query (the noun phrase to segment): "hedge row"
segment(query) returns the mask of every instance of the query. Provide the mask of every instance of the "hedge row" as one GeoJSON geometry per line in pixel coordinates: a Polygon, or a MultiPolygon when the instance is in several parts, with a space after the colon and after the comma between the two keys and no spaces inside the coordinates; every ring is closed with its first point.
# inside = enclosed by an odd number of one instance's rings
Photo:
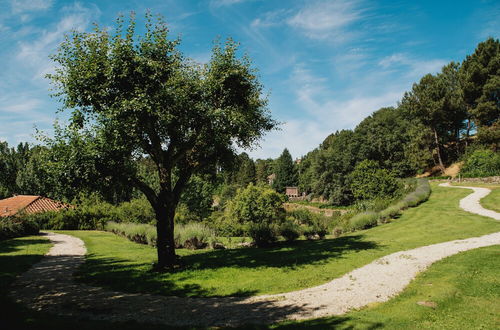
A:
{"type": "Polygon", "coordinates": [[[38,225],[34,222],[30,221],[25,221],[21,219],[13,217],[8,217],[0,219],[0,240],[4,240],[17,237],[32,235],[36,235],[39,233],[39,229],[38,225]]]}
{"type": "Polygon", "coordinates": [[[416,206],[427,200],[431,192],[431,189],[427,179],[420,178],[422,179],[417,179],[417,185],[415,190],[396,203],[378,212],[368,211],[360,213],[350,218],[346,228],[348,231],[352,231],[370,228],[379,224],[384,223],[400,214],[405,209],[416,206]]]}

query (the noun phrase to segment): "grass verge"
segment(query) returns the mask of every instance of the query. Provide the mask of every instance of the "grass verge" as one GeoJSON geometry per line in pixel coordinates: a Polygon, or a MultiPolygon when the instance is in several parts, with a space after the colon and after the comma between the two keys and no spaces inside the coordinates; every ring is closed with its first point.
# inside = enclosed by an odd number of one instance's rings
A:
{"type": "Polygon", "coordinates": [[[406,210],[400,218],[389,224],[354,233],[335,239],[328,239],[320,241],[298,241],[292,244],[280,243],[271,248],[206,251],[178,250],[185,265],[183,269],[175,273],[157,274],[149,271],[156,258],[156,251],[148,246],[138,245],[109,233],[76,231],[67,233],[82,238],[86,243],[89,253],[87,260],[78,275],[80,280],[89,283],[129,292],[148,292],[167,295],[190,296],[245,296],[292,291],[321,284],[371,262],[375,259],[394,252],[451,240],[478,236],[500,230],[500,223],[492,219],[468,213],[458,208],[458,201],[469,194],[467,190],[443,188],[433,184],[433,192],[427,202],[417,207],[406,210]]]}

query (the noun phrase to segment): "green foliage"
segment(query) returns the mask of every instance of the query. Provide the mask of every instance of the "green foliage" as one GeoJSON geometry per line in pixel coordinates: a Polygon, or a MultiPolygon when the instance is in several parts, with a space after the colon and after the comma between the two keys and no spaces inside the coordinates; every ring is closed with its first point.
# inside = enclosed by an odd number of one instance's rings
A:
{"type": "Polygon", "coordinates": [[[290,241],[289,242],[293,241],[297,239],[301,236],[301,227],[296,223],[292,220],[288,219],[283,223],[282,223],[279,229],[279,231],[280,235],[284,237],[286,241],[290,241]]]}
{"type": "Polygon", "coordinates": [[[489,37],[486,41],[479,43],[475,51],[472,55],[468,55],[463,62],[461,69],[461,76],[463,87],[464,100],[470,110],[472,116],[480,129],[483,127],[488,127],[499,123],[500,113],[499,95],[500,85],[500,40],[489,37]]]}
{"type": "Polygon", "coordinates": [[[230,221],[234,223],[246,224],[247,223],[265,223],[269,224],[274,223],[279,223],[283,221],[285,214],[283,207],[285,200],[284,196],[265,186],[256,186],[251,184],[244,189],[239,189],[234,199],[229,202],[225,214],[230,221]]]}
{"type": "Polygon", "coordinates": [[[197,249],[204,248],[210,245],[212,248],[216,240],[214,231],[209,228],[209,227],[202,223],[188,223],[177,227],[176,226],[174,234],[177,247],[182,247],[192,249],[197,249]]]}
{"type": "Polygon", "coordinates": [[[289,149],[285,149],[280,156],[276,161],[274,167],[274,173],[276,177],[273,183],[273,188],[277,191],[281,193],[285,193],[285,188],[289,186],[297,186],[298,184],[297,170],[294,162],[291,155],[288,150],[289,149]]]}
{"type": "Polygon", "coordinates": [[[500,175],[500,152],[494,152],[488,149],[478,149],[473,152],[466,157],[464,165],[461,169],[460,174],[466,177],[482,177],[495,176],[500,175]]]}
{"type": "Polygon", "coordinates": [[[384,169],[380,169],[378,165],[375,161],[365,160],[356,165],[353,171],[349,176],[350,188],[354,196],[358,200],[368,200],[375,199],[379,197],[391,198],[394,197],[397,192],[400,188],[397,178],[390,172],[384,169]]]}
{"type": "Polygon", "coordinates": [[[311,212],[306,209],[296,209],[287,213],[293,219],[305,228],[303,232],[306,238],[312,238],[317,235],[318,238],[324,238],[328,231],[328,228],[333,225],[337,218],[333,216],[329,217],[322,214],[316,213],[311,212]]]}
{"type": "MultiPolygon", "coordinates": [[[[209,63],[202,66],[184,56],[179,50],[180,39],[170,39],[169,31],[161,16],[156,21],[149,12],[146,18],[145,33],[141,36],[136,35],[135,20],[132,14],[129,25],[125,28],[122,16],[118,20],[116,29],[95,27],[92,32],[75,32],[62,43],[52,58],[57,64],[56,72],[48,76],[54,84],[56,95],[63,103],[63,107],[72,111],[72,119],[67,131],[88,131],[95,137],[92,151],[121,182],[134,186],[144,193],[156,211],[158,229],[163,232],[158,238],[158,268],[171,267],[176,262],[174,245],[171,241],[175,212],[167,212],[175,209],[186,186],[193,175],[214,172],[216,167],[229,163],[234,156],[235,146],[248,149],[267,132],[277,126],[267,108],[267,101],[263,96],[263,88],[248,56],[238,57],[238,44],[229,39],[224,45],[216,42],[209,63]],[[147,155],[154,163],[159,185],[153,185],[144,179],[134,161],[140,155],[147,155]]],[[[103,170],[101,175],[107,175],[108,171],[103,170]]]]}
{"type": "MultiPolygon", "coordinates": [[[[177,248],[182,248],[197,249],[204,248],[212,244],[216,241],[214,232],[204,224],[200,223],[186,223],[188,224],[176,226],[174,234],[175,242],[177,248]]],[[[141,244],[147,244],[155,247],[157,243],[157,232],[155,226],[147,224],[127,223],[119,223],[111,221],[104,226],[105,230],[124,237],[134,242],[141,244]]]]}
{"type": "Polygon", "coordinates": [[[349,227],[348,229],[352,231],[365,229],[371,227],[376,226],[379,218],[379,214],[375,212],[371,211],[367,211],[356,215],[349,220],[349,227]]]}
{"type": "Polygon", "coordinates": [[[264,223],[259,223],[251,222],[247,224],[247,230],[248,234],[253,240],[257,247],[267,247],[278,239],[278,229],[276,224],[264,223]]]}
{"type": "Polygon", "coordinates": [[[0,241],[12,238],[31,235],[37,235],[39,232],[39,226],[35,222],[23,219],[16,217],[4,217],[0,219],[0,241]]]}
{"type": "MultiPolygon", "coordinates": [[[[217,251],[203,250],[193,251],[179,250],[178,254],[186,258],[185,262],[196,267],[184,267],[175,272],[156,273],[149,271],[150,264],[155,261],[156,251],[127,241],[109,233],[82,231],[67,233],[83,239],[88,248],[88,261],[81,269],[79,278],[92,285],[110,287],[116,291],[157,293],[170,296],[240,296],[282,293],[320,285],[342,276],[357,268],[389,254],[422,246],[498,232],[499,221],[463,212],[459,206],[459,200],[470,194],[469,190],[445,188],[433,183],[433,191],[428,202],[403,212],[400,218],[389,225],[378,226],[362,232],[346,233],[340,238],[310,241],[300,240],[293,244],[277,244],[267,249],[234,249],[217,251]],[[242,293],[242,283],[246,284],[242,293]]],[[[423,308],[414,303],[425,298],[408,299],[408,305],[423,308]]],[[[380,318],[380,313],[373,313],[374,319],[380,318]]],[[[445,290],[455,298],[454,291],[445,290]]],[[[496,268],[492,268],[492,274],[497,274],[496,268]]],[[[443,317],[450,313],[445,309],[443,317]]],[[[412,324],[405,324],[406,328],[411,328],[412,324]]],[[[497,253],[499,247],[492,247],[497,253]]],[[[353,322],[355,328],[360,323],[353,322]]],[[[429,287],[431,292],[435,286],[435,285],[429,287]]],[[[477,278],[472,276],[471,281],[477,278]]]]}
{"type": "Polygon", "coordinates": [[[257,159],[255,162],[256,182],[259,184],[266,184],[268,183],[268,179],[267,179],[269,175],[273,174],[273,166],[274,162],[273,159],[257,159]]]}
{"type": "Polygon", "coordinates": [[[60,230],[87,230],[102,229],[108,221],[155,224],[156,218],[153,210],[147,200],[143,198],[135,199],[129,202],[125,202],[115,206],[109,203],[103,201],[95,194],[88,197],[82,197],[74,203],[75,207],[58,211],[53,211],[26,215],[22,215],[23,219],[36,222],[41,229],[60,230]]]}
{"type": "Polygon", "coordinates": [[[123,236],[132,241],[141,244],[147,244],[152,246],[156,246],[156,240],[157,236],[155,227],[151,225],[145,224],[129,223],[125,222],[123,223],[119,223],[112,221],[108,221],[104,227],[104,230],[109,231],[113,233],[118,235],[123,236]]]}

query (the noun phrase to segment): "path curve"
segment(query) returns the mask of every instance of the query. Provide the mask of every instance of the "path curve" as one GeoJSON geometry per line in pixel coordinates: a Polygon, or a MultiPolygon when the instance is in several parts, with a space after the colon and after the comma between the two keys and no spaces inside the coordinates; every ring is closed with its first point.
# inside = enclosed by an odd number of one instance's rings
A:
{"type": "Polygon", "coordinates": [[[451,188],[470,189],[475,191],[464,198],[460,200],[460,207],[466,211],[495,219],[500,221],[500,213],[490,210],[483,208],[481,204],[480,205],[480,200],[488,195],[491,191],[490,189],[478,187],[462,186],[452,186],[449,182],[445,183],[442,183],[438,186],[451,188]]]}
{"type": "MultiPolygon", "coordinates": [[[[194,298],[169,297],[149,294],[133,294],[118,292],[74,282],[71,276],[85,260],[86,249],[82,241],[74,236],[51,233],[45,234],[55,244],[43,260],[35,265],[17,280],[11,292],[13,298],[33,309],[50,313],[97,320],[120,321],[134,320],[139,322],[158,323],[173,325],[233,326],[248,323],[272,323],[288,319],[298,320],[339,315],[375,302],[384,302],[403,290],[417,274],[435,262],[449,256],[465,251],[482,247],[500,244],[500,232],[483,236],[446,242],[394,253],[378,259],[339,278],[322,285],[289,293],[242,298],[232,297],[194,298]]],[[[475,213],[484,210],[477,199],[473,202],[467,203],[475,213]]],[[[500,213],[493,212],[496,220],[500,219],[500,213]]]]}

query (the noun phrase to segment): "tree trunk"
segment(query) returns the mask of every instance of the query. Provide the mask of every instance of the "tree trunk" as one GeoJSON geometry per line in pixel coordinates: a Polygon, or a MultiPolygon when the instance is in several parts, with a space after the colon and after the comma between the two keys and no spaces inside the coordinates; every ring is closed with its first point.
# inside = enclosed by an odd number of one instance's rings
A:
{"type": "Polygon", "coordinates": [[[437,132],[436,129],[433,129],[434,133],[435,140],[437,153],[438,156],[439,166],[442,172],[443,174],[445,170],[445,168],[442,159],[441,154],[440,145],[437,132]]]}
{"type": "Polygon", "coordinates": [[[174,226],[175,206],[160,200],[155,208],[157,223],[156,230],[157,228],[157,248],[158,262],[155,269],[159,270],[172,269],[176,264],[175,244],[174,235],[174,226]]]}
{"type": "Polygon", "coordinates": [[[471,119],[469,118],[468,117],[467,122],[466,136],[465,143],[466,151],[467,153],[467,149],[470,135],[471,125],[471,119]]]}

